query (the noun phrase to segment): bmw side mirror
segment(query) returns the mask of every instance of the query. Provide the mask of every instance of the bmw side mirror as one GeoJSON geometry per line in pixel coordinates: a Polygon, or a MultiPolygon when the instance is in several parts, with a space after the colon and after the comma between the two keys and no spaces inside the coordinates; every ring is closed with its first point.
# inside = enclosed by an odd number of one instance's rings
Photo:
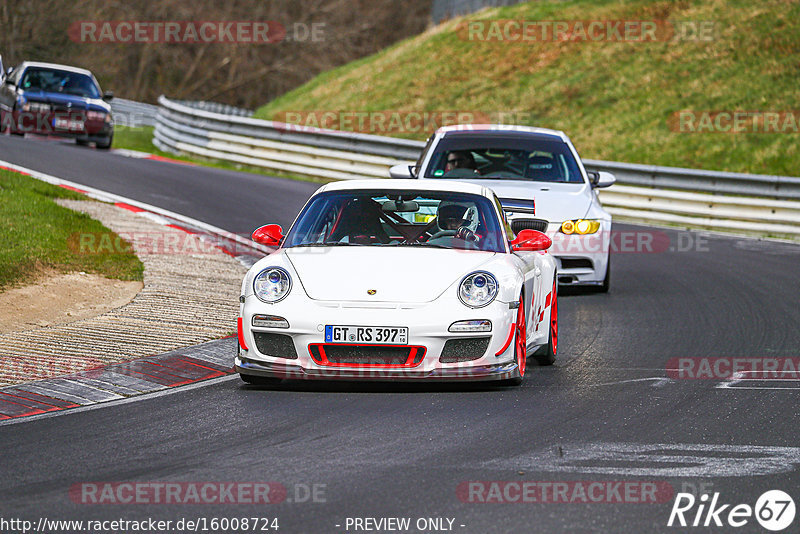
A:
{"type": "Polygon", "coordinates": [[[391,178],[396,179],[412,179],[416,178],[414,171],[414,164],[400,164],[392,166],[389,170],[389,174],[391,178]]]}
{"type": "Polygon", "coordinates": [[[616,178],[612,173],[604,171],[587,171],[587,175],[589,176],[591,184],[593,188],[606,188],[612,185],[616,182],[616,178]]]}
{"type": "Polygon", "coordinates": [[[102,97],[102,98],[104,101],[109,102],[112,100],[113,100],[114,96],[113,92],[109,91],[105,91],[102,97]]]}

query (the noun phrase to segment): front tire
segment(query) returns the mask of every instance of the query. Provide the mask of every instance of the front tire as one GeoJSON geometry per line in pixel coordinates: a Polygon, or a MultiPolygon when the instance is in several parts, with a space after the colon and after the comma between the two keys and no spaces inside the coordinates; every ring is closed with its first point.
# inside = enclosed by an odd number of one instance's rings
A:
{"type": "Polygon", "coordinates": [[[245,382],[251,385],[266,386],[275,386],[281,383],[281,379],[272,377],[265,377],[252,375],[242,374],[240,372],[240,378],[245,382]]]}
{"type": "Polygon", "coordinates": [[[537,362],[541,366],[550,366],[555,362],[558,345],[558,296],[557,292],[558,286],[557,281],[554,279],[552,295],[550,318],[550,328],[549,337],[547,345],[542,347],[533,355],[537,362]]]}
{"type": "Polygon", "coordinates": [[[113,133],[106,138],[102,140],[96,142],[96,148],[102,150],[107,150],[111,148],[113,141],[113,133]]]}

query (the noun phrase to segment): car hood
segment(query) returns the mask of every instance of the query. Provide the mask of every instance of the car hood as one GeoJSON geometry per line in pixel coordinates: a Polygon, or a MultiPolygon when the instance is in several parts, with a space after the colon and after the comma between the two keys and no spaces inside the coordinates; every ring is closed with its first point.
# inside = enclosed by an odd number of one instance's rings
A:
{"type": "Polygon", "coordinates": [[[68,106],[80,111],[101,111],[110,112],[110,105],[101,99],[96,99],[60,93],[40,91],[24,91],[23,95],[28,101],[37,102],[44,102],[60,106],[68,106]]]}
{"type": "Polygon", "coordinates": [[[586,217],[593,201],[593,194],[590,186],[583,184],[573,184],[501,180],[459,180],[485,186],[493,190],[500,199],[522,199],[526,200],[535,199],[535,217],[553,222],[562,222],[569,219],[576,219],[586,217]]]}
{"type": "Polygon", "coordinates": [[[495,252],[449,250],[432,248],[408,247],[349,246],[328,248],[291,248],[284,251],[297,274],[303,287],[310,298],[325,301],[356,301],[425,303],[435,300],[452,285],[496,256],[495,252]],[[374,289],[375,295],[367,294],[374,289]]]}

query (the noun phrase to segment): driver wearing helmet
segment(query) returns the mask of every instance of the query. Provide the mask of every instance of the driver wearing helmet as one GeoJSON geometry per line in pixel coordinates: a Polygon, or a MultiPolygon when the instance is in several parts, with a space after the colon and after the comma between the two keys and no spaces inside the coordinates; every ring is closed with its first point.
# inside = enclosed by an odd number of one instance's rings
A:
{"type": "Polygon", "coordinates": [[[473,209],[461,204],[449,203],[441,202],[437,211],[437,224],[443,231],[433,236],[434,238],[439,236],[450,235],[458,239],[462,239],[475,242],[479,239],[470,228],[472,221],[470,216],[473,209]]]}

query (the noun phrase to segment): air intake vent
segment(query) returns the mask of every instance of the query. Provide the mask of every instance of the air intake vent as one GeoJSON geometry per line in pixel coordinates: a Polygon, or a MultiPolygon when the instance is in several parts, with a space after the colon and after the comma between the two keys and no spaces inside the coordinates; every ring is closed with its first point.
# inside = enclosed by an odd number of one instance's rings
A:
{"type": "Polygon", "coordinates": [[[562,269],[576,269],[581,268],[592,269],[593,265],[591,260],[584,258],[560,258],[561,266],[562,269]]]}
{"type": "Polygon", "coordinates": [[[352,345],[320,344],[309,344],[309,351],[312,358],[317,364],[329,366],[352,365],[399,367],[413,367],[421,363],[426,351],[425,347],[419,346],[352,345]]]}
{"type": "Polygon", "coordinates": [[[478,338],[470,338],[450,339],[446,342],[439,359],[440,363],[456,363],[476,360],[480,358],[485,354],[489,344],[490,337],[482,337],[478,338]]]}
{"type": "Polygon", "coordinates": [[[254,332],[255,345],[259,353],[269,356],[287,359],[298,359],[293,340],[290,335],[281,334],[258,332],[254,332]]]}
{"type": "Polygon", "coordinates": [[[548,222],[547,220],[539,219],[518,219],[511,222],[512,229],[516,235],[522,230],[526,229],[530,229],[542,232],[544,232],[547,230],[548,222]]]}

